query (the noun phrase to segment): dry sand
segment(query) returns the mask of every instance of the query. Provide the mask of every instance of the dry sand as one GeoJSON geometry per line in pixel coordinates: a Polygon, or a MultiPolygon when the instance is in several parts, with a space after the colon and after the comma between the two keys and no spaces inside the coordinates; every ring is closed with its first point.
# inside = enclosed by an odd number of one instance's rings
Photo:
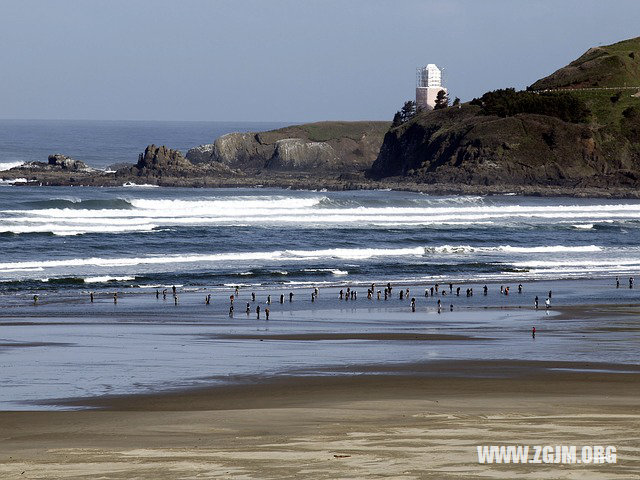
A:
{"type": "Polygon", "coordinates": [[[437,364],[387,367],[388,373],[356,376],[285,378],[234,386],[155,395],[95,399],[90,404],[103,410],[19,412],[0,412],[0,478],[155,479],[233,478],[238,479],[289,478],[329,479],[390,478],[466,478],[607,479],[638,478],[640,467],[640,374],[639,367],[511,362],[457,362],[437,364]],[[609,465],[482,465],[477,462],[476,444],[561,445],[615,445],[618,449],[618,463],[609,465]],[[575,371],[547,369],[552,366],[579,369],[575,371]]]}

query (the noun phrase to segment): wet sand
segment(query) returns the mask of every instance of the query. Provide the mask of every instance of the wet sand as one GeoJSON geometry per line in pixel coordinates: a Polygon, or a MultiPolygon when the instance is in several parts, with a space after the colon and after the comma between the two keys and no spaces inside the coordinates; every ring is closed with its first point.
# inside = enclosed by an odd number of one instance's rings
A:
{"type": "Polygon", "coordinates": [[[489,362],[446,362],[415,365],[386,366],[386,372],[355,376],[281,377],[236,385],[161,394],[95,398],[90,404],[99,410],[0,413],[0,478],[161,479],[186,478],[438,478],[479,478],[600,479],[635,478],[640,467],[640,370],[637,366],[575,363],[493,361],[489,362]],[[476,446],[490,444],[562,445],[616,445],[619,463],[608,465],[482,465],[477,462],[476,446]]]}

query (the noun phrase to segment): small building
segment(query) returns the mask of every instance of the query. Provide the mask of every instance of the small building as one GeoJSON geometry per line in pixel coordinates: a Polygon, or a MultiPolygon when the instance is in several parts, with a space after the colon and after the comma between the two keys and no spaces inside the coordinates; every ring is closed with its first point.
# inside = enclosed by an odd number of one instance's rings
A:
{"type": "Polygon", "coordinates": [[[424,67],[418,67],[416,73],[416,107],[419,109],[428,109],[430,110],[434,108],[437,95],[440,90],[443,90],[447,94],[447,89],[442,86],[442,71],[434,64],[429,64],[424,67]]]}

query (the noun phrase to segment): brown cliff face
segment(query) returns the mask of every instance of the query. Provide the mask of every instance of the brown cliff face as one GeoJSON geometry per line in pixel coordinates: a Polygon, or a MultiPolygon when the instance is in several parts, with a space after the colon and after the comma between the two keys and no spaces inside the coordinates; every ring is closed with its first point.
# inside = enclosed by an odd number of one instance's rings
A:
{"type": "Polygon", "coordinates": [[[220,164],[249,173],[261,171],[286,171],[296,173],[314,173],[320,175],[328,174],[332,175],[364,170],[370,167],[377,155],[385,133],[389,127],[389,122],[320,122],[293,126],[271,131],[254,133],[233,133],[220,137],[213,143],[193,148],[187,152],[187,158],[197,164],[220,164]]]}
{"type": "Polygon", "coordinates": [[[386,135],[378,157],[368,172],[370,179],[428,184],[491,186],[507,190],[517,186],[584,188],[640,188],[640,96],[630,86],[640,86],[640,37],[612,45],[589,50],[577,60],[532,85],[531,89],[563,89],[558,92],[543,93],[496,91],[459,108],[451,107],[436,111],[422,112],[406,123],[390,130],[386,135]],[[495,103],[488,108],[485,99],[492,95],[495,103]],[[587,114],[573,115],[571,109],[582,109],[587,114]],[[617,91],[616,86],[627,86],[617,91]]]}

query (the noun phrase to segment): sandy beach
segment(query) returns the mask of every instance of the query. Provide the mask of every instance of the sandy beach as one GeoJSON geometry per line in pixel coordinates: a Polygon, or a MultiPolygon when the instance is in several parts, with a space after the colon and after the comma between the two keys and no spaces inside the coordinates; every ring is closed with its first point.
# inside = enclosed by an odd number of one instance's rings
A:
{"type": "Polygon", "coordinates": [[[389,368],[387,374],[346,377],[281,378],[230,387],[210,388],[164,394],[95,399],[91,404],[101,410],[52,412],[0,412],[1,448],[0,475],[4,478],[99,478],[110,479],[149,478],[162,479],[185,478],[508,478],[570,479],[635,478],[640,465],[640,410],[637,399],[640,394],[640,368],[626,366],[574,364],[554,365],[542,362],[457,362],[389,368]],[[616,445],[619,462],[608,465],[481,465],[477,460],[476,446],[497,444],[550,445],[616,445]]]}

